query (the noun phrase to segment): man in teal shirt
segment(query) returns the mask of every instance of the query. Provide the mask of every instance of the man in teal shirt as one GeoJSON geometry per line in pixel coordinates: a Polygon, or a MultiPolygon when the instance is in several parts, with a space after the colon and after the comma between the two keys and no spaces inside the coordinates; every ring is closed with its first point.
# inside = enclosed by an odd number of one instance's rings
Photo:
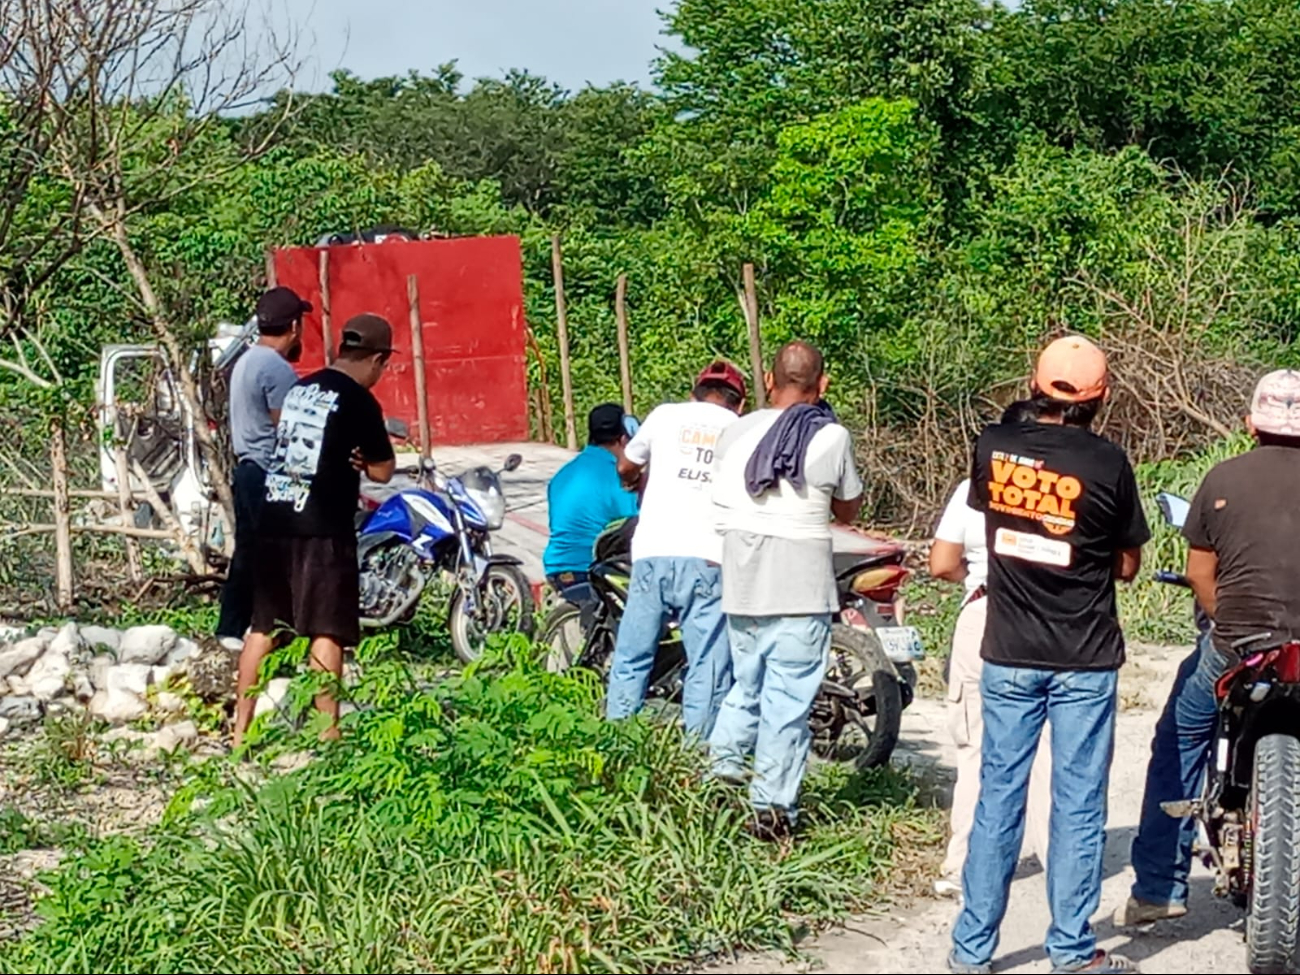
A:
{"type": "Polygon", "coordinates": [[[602,404],[591,411],[588,418],[588,445],[581,453],[558,471],[548,486],[548,498],[550,538],[543,557],[544,569],[553,588],[564,598],[579,602],[585,597],[595,541],[611,522],[637,515],[638,496],[622,487],[617,465],[629,440],[623,408],[616,404],[602,404]]]}

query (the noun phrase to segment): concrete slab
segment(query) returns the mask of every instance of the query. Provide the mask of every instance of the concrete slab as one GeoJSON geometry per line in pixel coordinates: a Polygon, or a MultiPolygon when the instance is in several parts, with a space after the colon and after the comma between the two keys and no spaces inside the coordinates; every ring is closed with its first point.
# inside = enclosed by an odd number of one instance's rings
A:
{"type": "MultiPolygon", "coordinates": [[[[496,444],[439,447],[434,450],[434,460],[442,471],[450,476],[482,464],[500,470],[508,454],[519,453],[524,459],[518,470],[501,475],[507,503],[506,525],[493,536],[494,550],[515,555],[524,561],[524,572],[533,583],[541,583],[544,579],[542,556],[549,537],[546,492],[551,477],[575,454],[560,446],[540,443],[504,443],[496,444]]],[[[855,529],[833,526],[834,551],[871,553],[884,543],[855,529]]],[[[380,501],[411,483],[411,479],[398,474],[389,485],[363,485],[363,493],[380,501]]],[[[399,469],[417,464],[418,454],[402,452],[398,456],[399,469]]]]}

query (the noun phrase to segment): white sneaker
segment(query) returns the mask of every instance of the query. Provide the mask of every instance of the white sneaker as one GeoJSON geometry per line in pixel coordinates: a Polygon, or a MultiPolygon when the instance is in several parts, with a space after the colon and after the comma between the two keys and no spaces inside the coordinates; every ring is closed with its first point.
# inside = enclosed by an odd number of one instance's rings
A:
{"type": "Polygon", "coordinates": [[[935,896],[947,899],[960,899],[962,891],[960,879],[945,876],[934,881],[932,888],[935,896]]]}
{"type": "Polygon", "coordinates": [[[235,652],[243,650],[244,641],[238,638],[232,637],[223,637],[218,640],[220,646],[229,651],[235,652]]]}

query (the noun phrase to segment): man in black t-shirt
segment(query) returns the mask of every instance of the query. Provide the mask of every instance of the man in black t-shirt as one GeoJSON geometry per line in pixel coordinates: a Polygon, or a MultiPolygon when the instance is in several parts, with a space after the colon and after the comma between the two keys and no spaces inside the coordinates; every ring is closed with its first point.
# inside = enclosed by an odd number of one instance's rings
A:
{"type": "Polygon", "coordinates": [[[1129,900],[1115,916],[1120,926],[1144,924],[1185,915],[1196,828],[1194,819],[1174,819],[1163,812],[1161,804],[1199,798],[1217,717],[1215,682],[1246,651],[1267,649],[1300,636],[1300,509],[1295,503],[1294,486],[1300,479],[1300,372],[1278,370],[1261,379],[1254,392],[1248,426],[1259,445],[1247,453],[1218,464],[1207,475],[1194,498],[1182,532],[1190,545],[1185,575],[1213,626],[1180,668],[1169,699],[1156,728],[1146,782],[1140,826],[1131,851],[1136,878],[1129,900]]]}
{"type": "Polygon", "coordinates": [[[1098,950],[1090,919],[1099,906],[1109,778],[1117,707],[1117,672],[1124,659],[1124,642],[1116,611],[1115,581],[1134,579],[1140,565],[1140,549],[1150,536],[1132,470],[1122,449],[1088,429],[1110,391],[1106,356],[1085,338],[1069,337],[1052,342],[1040,356],[1032,383],[1037,421],[992,425],[980,435],[973,456],[970,505],[985,514],[989,558],[988,615],[981,652],[984,735],[980,794],[963,874],[963,909],[953,930],[952,972],[989,972],[1024,832],[1028,779],[1045,721],[1051,721],[1052,803],[1047,873],[1052,922],[1044,945],[1056,972],[1133,972],[1131,961],[1098,950]]]}
{"type": "MultiPolygon", "coordinates": [[[[343,647],[359,643],[359,581],[355,521],[362,472],[375,482],[386,483],[394,474],[395,458],[380,406],[370,391],[382,376],[392,351],[390,325],[382,317],[367,314],[354,317],[345,324],[337,362],[297,383],[287,394],[280,414],[275,452],[266,477],[266,494],[260,526],[252,626],[240,657],[234,743],[238,748],[256,707],[248,692],[256,684],[261,661],[272,648],[277,634],[288,632],[310,637],[310,665],[341,677],[343,647]]],[[[328,735],[336,734],[337,703],[330,694],[320,694],[315,704],[333,719],[328,735]]]]}

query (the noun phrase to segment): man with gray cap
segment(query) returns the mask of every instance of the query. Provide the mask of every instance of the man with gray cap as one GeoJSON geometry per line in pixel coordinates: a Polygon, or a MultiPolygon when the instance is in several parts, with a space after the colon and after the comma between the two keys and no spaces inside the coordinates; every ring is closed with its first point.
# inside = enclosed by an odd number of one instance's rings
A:
{"type": "MultiPolygon", "coordinates": [[[[338,357],[334,364],[307,377],[292,388],[283,402],[272,461],[268,471],[262,521],[257,534],[255,589],[251,629],[240,656],[234,739],[237,748],[252,718],[255,702],[248,692],[257,682],[260,663],[282,633],[309,637],[311,667],[341,676],[343,647],[360,643],[359,573],[354,525],[362,472],[375,482],[386,483],[394,474],[395,458],[379,404],[370,391],[382,376],[393,350],[390,324],[380,316],[363,313],[344,325],[338,357]]],[[[328,735],[336,735],[337,703],[328,692],[316,696],[316,707],[332,718],[328,735]]]]}
{"type": "Polygon", "coordinates": [[[1139,925],[1186,915],[1196,824],[1192,818],[1176,819],[1163,812],[1162,803],[1198,799],[1217,721],[1215,681],[1241,657],[1238,641],[1265,635],[1261,648],[1300,636],[1300,518],[1293,491],[1300,478],[1300,371],[1280,370],[1262,377],[1254,391],[1247,427],[1258,446],[1244,454],[1218,464],[1207,474],[1191,505],[1182,531],[1190,547],[1185,575],[1212,626],[1182,665],[1154,735],[1139,829],[1131,851],[1136,878],[1130,897],[1114,918],[1119,926],[1139,925]]]}
{"type": "Polygon", "coordinates": [[[255,315],[259,336],[258,341],[241,354],[231,374],[229,395],[229,421],[236,466],[231,483],[235,509],[235,546],[222,594],[221,611],[215,636],[234,650],[241,646],[252,615],[255,532],[265,492],[265,479],[276,445],[276,430],[285,396],[299,379],[291,365],[302,356],[302,316],[313,308],[288,287],[273,287],[258,299],[255,315]]]}

